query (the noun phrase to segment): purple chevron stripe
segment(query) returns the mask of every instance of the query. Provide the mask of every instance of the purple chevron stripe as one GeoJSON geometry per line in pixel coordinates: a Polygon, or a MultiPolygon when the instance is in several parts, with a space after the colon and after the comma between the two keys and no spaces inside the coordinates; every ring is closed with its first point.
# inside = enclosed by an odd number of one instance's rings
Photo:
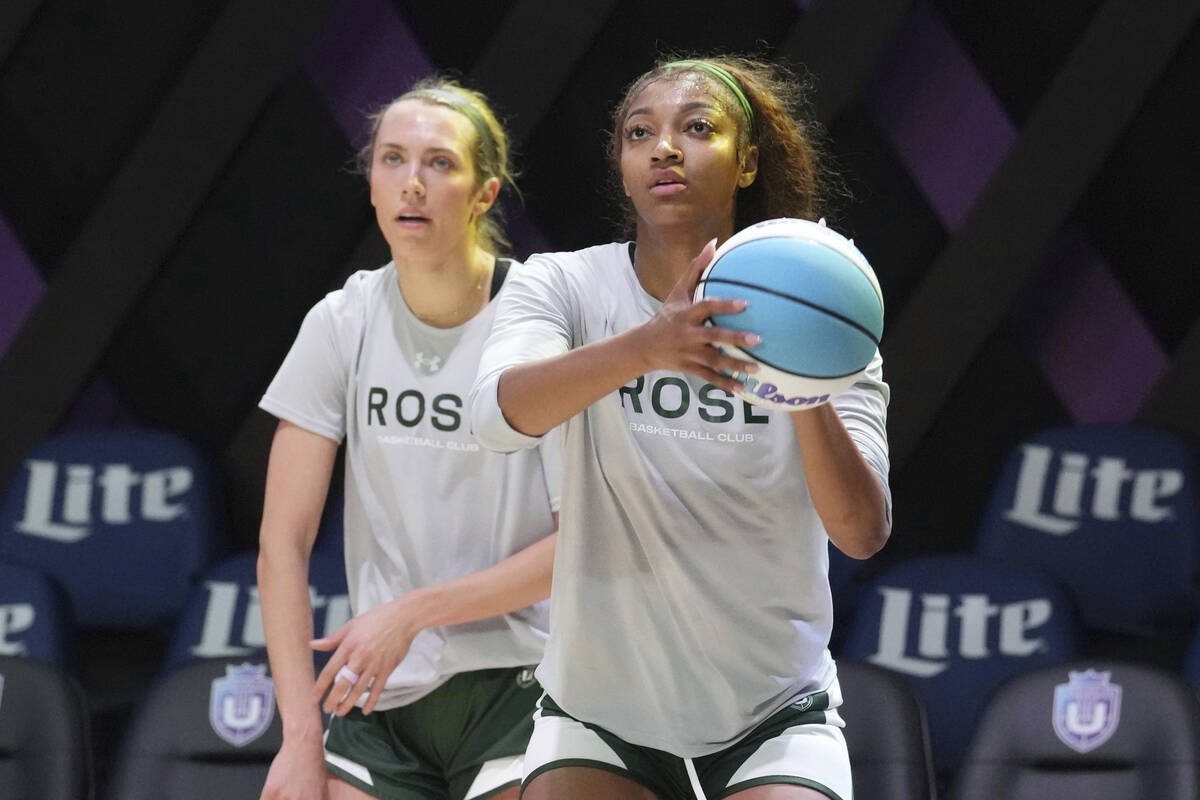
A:
{"type": "Polygon", "coordinates": [[[39,272],[25,251],[22,245],[3,217],[0,215],[0,283],[4,288],[0,298],[0,355],[6,352],[26,319],[44,292],[44,282],[39,272]]]}
{"type": "Polygon", "coordinates": [[[942,20],[923,3],[917,5],[901,28],[889,53],[878,67],[867,98],[875,117],[890,139],[897,155],[917,182],[942,224],[952,231],[960,225],[1017,137],[1002,107],[942,20]]]}
{"type": "Polygon", "coordinates": [[[1121,422],[1133,419],[1148,393],[1167,368],[1167,358],[1143,317],[1137,312],[1103,258],[1075,226],[1069,226],[1058,237],[1031,291],[1041,296],[1036,302],[1042,318],[1040,334],[1034,339],[1035,359],[1075,421],[1087,423],[1121,422]],[[1057,306],[1057,313],[1046,313],[1047,306],[1057,306]]]}
{"type": "MultiPolygon", "coordinates": [[[[915,6],[889,53],[880,64],[868,92],[872,112],[935,213],[948,230],[957,230],[1018,136],[1004,109],[941,18],[924,1],[915,6]]],[[[1059,286],[1055,303],[1047,303],[1045,292],[1023,292],[1024,307],[1013,308],[1014,317],[1030,320],[1035,314],[1041,317],[1035,324],[1018,326],[1029,333],[1032,354],[1052,388],[1078,423],[1130,421],[1168,363],[1157,341],[1099,253],[1076,231],[1062,232],[1034,282],[1059,286]],[[1064,274],[1073,276],[1068,286],[1060,280],[1064,274]]]]}
{"type": "MultiPolygon", "coordinates": [[[[0,298],[0,355],[6,352],[27,318],[39,301],[45,290],[45,284],[40,273],[5,220],[0,216],[0,285],[4,286],[0,298]]],[[[102,376],[97,375],[89,383],[58,425],[58,430],[132,423],[132,418],[123,409],[110,383],[102,376]]]]}
{"type": "Polygon", "coordinates": [[[407,89],[414,81],[432,73],[435,69],[417,40],[387,0],[348,0],[339,4],[309,52],[307,60],[308,71],[335,118],[356,147],[366,144],[367,127],[364,117],[407,89]]]}
{"type": "MultiPolygon", "coordinates": [[[[321,35],[308,53],[307,70],[338,123],[356,148],[366,144],[368,133],[365,116],[405,91],[416,79],[432,74],[437,70],[412,32],[387,0],[346,0],[334,11],[321,35]]],[[[551,249],[543,235],[524,215],[523,209],[515,207],[506,226],[515,253],[521,256],[551,249]]]]}

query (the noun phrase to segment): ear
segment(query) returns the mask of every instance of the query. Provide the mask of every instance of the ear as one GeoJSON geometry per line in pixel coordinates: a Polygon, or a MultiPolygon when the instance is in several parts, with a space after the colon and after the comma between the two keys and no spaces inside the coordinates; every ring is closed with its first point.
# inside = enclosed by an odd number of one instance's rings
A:
{"type": "Polygon", "coordinates": [[[473,211],[476,216],[482,216],[492,207],[496,200],[500,189],[500,180],[496,177],[491,177],[484,182],[477,195],[473,211]]]}
{"type": "Polygon", "coordinates": [[[753,183],[757,176],[758,152],[757,146],[750,146],[742,159],[741,169],[738,179],[738,188],[745,188],[749,186],[753,183]]]}

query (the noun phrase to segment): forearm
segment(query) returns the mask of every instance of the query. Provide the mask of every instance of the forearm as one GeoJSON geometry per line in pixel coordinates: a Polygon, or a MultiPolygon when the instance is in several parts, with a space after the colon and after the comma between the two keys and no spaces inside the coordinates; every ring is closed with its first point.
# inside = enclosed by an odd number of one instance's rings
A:
{"type": "Polygon", "coordinates": [[[640,327],[548,358],[511,367],[502,374],[499,380],[497,399],[504,417],[515,430],[530,436],[540,436],[584,410],[600,399],[645,373],[649,368],[638,338],[643,334],[640,327]]]}
{"type": "Polygon", "coordinates": [[[476,573],[410,592],[395,601],[410,606],[417,629],[474,622],[521,609],[549,596],[557,533],[548,536],[494,565],[476,573]]]}
{"type": "Polygon", "coordinates": [[[867,558],[883,547],[890,533],[886,496],[875,473],[862,456],[831,404],[791,414],[804,463],[805,473],[815,508],[830,538],[841,551],[854,558],[867,558]]]}
{"type": "Polygon", "coordinates": [[[321,715],[312,695],[314,676],[310,641],[314,635],[308,578],[309,564],[338,444],[284,421],[279,423],[270,453],[259,542],[258,587],[267,646],[285,737],[308,739],[321,736],[321,715]]]}
{"type": "Polygon", "coordinates": [[[307,553],[280,543],[271,543],[269,537],[265,537],[258,561],[258,588],[269,657],[285,738],[305,739],[322,736],[322,722],[319,707],[312,699],[312,688],[315,680],[312,652],[309,643],[313,636],[312,612],[309,594],[307,553]]]}

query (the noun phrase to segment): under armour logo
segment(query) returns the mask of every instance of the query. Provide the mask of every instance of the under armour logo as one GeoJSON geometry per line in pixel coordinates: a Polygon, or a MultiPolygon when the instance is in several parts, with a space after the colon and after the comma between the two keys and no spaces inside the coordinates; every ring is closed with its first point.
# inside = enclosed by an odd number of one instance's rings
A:
{"type": "Polygon", "coordinates": [[[519,688],[524,689],[531,687],[536,681],[534,669],[527,667],[521,669],[516,678],[516,683],[519,688]]]}
{"type": "Polygon", "coordinates": [[[427,356],[421,352],[417,352],[414,359],[416,367],[429,373],[436,372],[442,364],[442,358],[436,354],[427,356]]]}

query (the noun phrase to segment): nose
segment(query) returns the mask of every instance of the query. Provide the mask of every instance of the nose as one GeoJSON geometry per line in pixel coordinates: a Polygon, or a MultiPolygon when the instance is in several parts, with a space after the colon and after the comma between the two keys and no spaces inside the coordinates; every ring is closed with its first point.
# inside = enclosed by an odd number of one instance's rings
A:
{"type": "Polygon", "coordinates": [[[659,137],[651,154],[652,160],[656,162],[661,161],[682,161],[682,152],[673,143],[670,136],[664,135],[659,137]]]}
{"type": "Polygon", "coordinates": [[[403,178],[400,184],[400,193],[402,198],[419,197],[425,197],[425,189],[415,168],[414,168],[403,178]]]}

